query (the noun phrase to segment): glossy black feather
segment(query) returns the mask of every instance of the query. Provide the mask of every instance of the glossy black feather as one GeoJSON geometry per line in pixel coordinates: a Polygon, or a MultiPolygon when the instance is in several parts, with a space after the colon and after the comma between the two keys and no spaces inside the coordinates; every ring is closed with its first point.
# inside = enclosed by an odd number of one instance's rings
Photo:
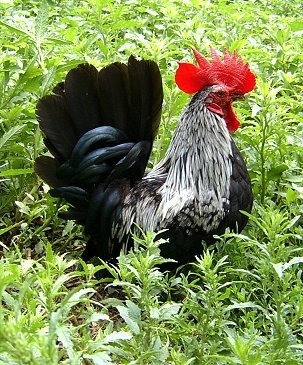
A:
{"type": "Polygon", "coordinates": [[[86,227],[88,233],[92,234],[98,239],[95,239],[95,256],[102,257],[105,261],[112,257],[112,253],[110,247],[108,243],[108,238],[111,234],[112,224],[112,215],[115,210],[120,203],[121,205],[121,196],[120,191],[118,187],[113,187],[109,188],[106,188],[103,195],[101,200],[99,202],[101,209],[99,210],[99,214],[93,217],[94,221],[97,216],[97,225],[91,229],[88,227],[86,227]]]}
{"type": "Polygon", "coordinates": [[[36,158],[34,167],[36,174],[42,178],[45,182],[51,186],[56,187],[58,187],[65,183],[57,177],[57,170],[60,165],[60,164],[57,159],[52,158],[49,156],[40,156],[36,158]]]}
{"type": "MultiPolygon", "coordinates": [[[[159,125],[163,97],[162,82],[158,67],[154,62],[145,60],[137,61],[134,57],[130,57],[128,65],[116,62],[102,69],[98,72],[93,65],[83,64],[68,72],[65,81],[57,84],[53,90],[55,94],[43,97],[38,103],[36,112],[40,127],[44,134],[46,146],[58,162],[63,165],[58,169],[58,173],[52,179],[45,163],[36,168],[39,175],[47,177],[47,182],[55,181],[58,187],[58,179],[66,182],[67,178],[72,179],[74,161],[70,167],[69,159],[75,160],[76,153],[74,149],[78,151],[76,144],[83,135],[96,128],[111,126],[125,133],[127,137],[126,141],[118,140],[110,146],[128,141],[139,142],[146,138],[149,142],[149,148],[146,158],[137,163],[138,171],[134,176],[140,178],[145,170],[154,137],[159,125]],[[137,115],[140,109],[141,117],[137,115]]],[[[91,149],[106,147],[105,142],[95,146],[89,145],[91,149]]],[[[96,183],[102,183],[102,180],[94,178],[91,182],[96,183]]],[[[77,162],[78,165],[86,156],[82,155],[77,162]]]]}
{"type": "Polygon", "coordinates": [[[65,187],[60,187],[51,190],[51,195],[54,197],[60,197],[65,199],[66,201],[72,205],[79,207],[87,207],[89,203],[89,196],[87,192],[83,189],[82,189],[77,186],[63,186],[65,187]]]}
{"type": "Polygon", "coordinates": [[[84,225],[87,212],[87,208],[78,207],[76,208],[71,207],[66,211],[60,211],[58,214],[59,217],[66,220],[74,220],[79,224],[84,225]]]}
{"type": "Polygon", "coordinates": [[[105,183],[108,184],[112,181],[123,178],[127,177],[133,182],[139,179],[143,176],[145,168],[149,154],[150,148],[150,143],[147,141],[140,141],[134,145],[126,155],[121,159],[117,163],[112,170],[105,183]]]}
{"type": "Polygon", "coordinates": [[[97,245],[95,251],[99,253],[97,256],[105,258],[109,256],[109,250],[108,239],[112,227],[110,223],[111,222],[112,214],[122,199],[121,193],[119,184],[118,186],[104,187],[100,186],[95,189],[91,195],[91,197],[87,211],[85,222],[85,228],[86,232],[93,236],[97,245]]]}
{"type": "Polygon", "coordinates": [[[41,130],[45,135],[50,146],[53,146],[55,151],[63,158],[68,158],[78,138],[76,130],[72,119],[66,107],[63,96],[58,95],[49,95],[40,99],[37,105],[36,113],[41,130]]]}
{"type": "Polygon", "coordinates": [[[160,121],[163,98],[162,80],[159,74],[159,68],[154,62],[144,60],[138,61],[132,56],[128,60],[128,65],[117,63],[111,64],[100,71],[98,76],[99,90],[101,97],[101,110],[103,119],[110,125],[115,127],[125,132],[129,136],[130,140],[135,141],[147,140],[152,142],[157,133],[160,121]]]}
{"type": "Polygon", "coordinates": [[[132,118],[131,131],[133,140],[137,141],[144,140],[152,141],[155,137],[158,130],[160,119],[163,98],[162,81],[158,76],[158,67],[154,62],[148,61],[138,61],[133,57],[131,55],[128,65],[129,70],[130,92],[131,97],[130,101],[132,113],[131,118],[132,118]],[[151,89],[150,85],[154,85],[151,89]]]}
{"type": "Polygon", "coordinates": [[[130,120],[129,95],[129,90],[128,69],[126,65],[121,63],[116,62],[100,70],[98,77],[98,84],[99,92],[101,96],[100,101],[100,106],[103,120],[106,124],[117,128],[127,133],[130,128],[130,120]]]}
{"type": "Polygon", "coordinates": [[[233,140],[231,140],[232,152],[232,156],[230,156],[232,163],[232,172],[230,184],[229,205],[227,208],[227,212],[226,216],[221,225],[223,228],[223,232],[227,227],[236,232],[241,232],[247,223],[248,217],[239,211],[251,212],[252,207],[253,203],[253,197],[250,178],[244,161],[233,140]]]}
{"type": "Polygon", "coordinates": [[[64,86],[65,84],[63,80],[62,82],[58,83],[53,89],[53,93],[57,95],[59,95],[65,97],[65,93],[64,86]]]}
{"type": "Polygon", "coordinates": [[[64,87],[67,108],[73,121],[74,125],[79,137],[88,131],[99,126],[102,122],[99,103],[99,97],[97,87],[97,82],[98,72],[94,66],[87,64],[83,64],[72,70],[68,73],[65,80],[64,87]]]}

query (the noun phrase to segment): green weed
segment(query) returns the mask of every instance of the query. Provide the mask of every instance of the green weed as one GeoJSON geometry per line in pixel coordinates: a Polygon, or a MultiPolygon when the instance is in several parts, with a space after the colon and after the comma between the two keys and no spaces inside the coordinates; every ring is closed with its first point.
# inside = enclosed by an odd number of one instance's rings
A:
{"type": "Polygon", "coordinates": [[[110,0],[38,1],[0,0],[0,46],[0,247],[2,251],[0,266],[0,364],[168,364],[186,365],[193,364],[219,365],[232,364],[301,364],[303,359],[302,230],[303,190],[303,139],[302,86],[303,82],[302,1],[296,0],[289,3],[281,0],[241,1],[178,0],[168,1],[110,0]],[[72,222],[63,222],[57,216],[57,203],[47,194],[48,188],[33,174],[33,160],[45,150],[35,117],[35,106],[39,98],[51,91],[52,87],[66,75],[67,71],[82,62],[90,62],[99,68],[113,61],[126,61],[130,54],[155,60],[159,64],[163,78],[165,98],[162,122],[150,161],[149,168],[163,157],[188,96],[178,90],[173,82],[178,60],[192,60],[191,45],[208,55],[210,45],[220,50],[238,51],[251,65],[257,76],[257,86],[244,103],[237,103],[236,110],[242,125],[234,137],[246,161],[252,179],[255,202],[246,230],[240,235],[226,233],[194,263],[174,273],[162,273],[158,266],[166,261],[161,257],[157,237],[152,233],[145,233],[144,239],[138,238],[134,250],[119,257],[117,265],[102,264],[95,266],[82,262],[79,258],[86,239],[81,229],[72,222]],[[112,279],[97,280],[94,274],[105,266],[112,273],[112,279]]]}

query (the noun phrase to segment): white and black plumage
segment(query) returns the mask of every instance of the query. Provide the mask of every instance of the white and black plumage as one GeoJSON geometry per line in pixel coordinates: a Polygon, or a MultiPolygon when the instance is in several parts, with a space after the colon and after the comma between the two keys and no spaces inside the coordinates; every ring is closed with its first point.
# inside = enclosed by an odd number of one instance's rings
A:
{"type": "Polygon", "coordinates": [[[83,65],[71,71],[67,76],[65,82],[58,85],[54,91],[55,95],[46,96],[38,102],[37,113],[40,126],[45,135],[46,144],[55,158],[43,156],[36,160],[36,172],[55,189],[50,192],[53,196],[65,198],[71,207],[63,218],[74,219],[84,225],[91,238],[84,253],[84,258],[89,259],[96,255],[106,260],[117,257],[122,248],[127,249],[131,246],[130,233],[136,222],[143,230],[156,231],[167,229],[162,235],[170,240],[162,246],[162,255],[177,260],[179,264],[188,262],[202,251],[201,240],[212,243],[214,235],[222,234],[227,229],[242,231],[248,219],[239,210],[250,212],[252,205],[252,194],[249,176],[245,164],[230,135],[239,125],[231,107],[231,102],[254,88],[254,77],[246,64],[234,53],[231,57],[226,51],[223,62],[212,49],[213,62],[208,62],[198,52],[194,51],[200,67],[180,62],[175,81],[182,90],[195,94],[185,109],[165,156],[149,173],[144,174],[159,123],[163,96],[161,78],[157,65],[151,61],[138,61],[131,57],[127,66],[119,63],[112,64],[98,72],[92,65],[83,65]]]}

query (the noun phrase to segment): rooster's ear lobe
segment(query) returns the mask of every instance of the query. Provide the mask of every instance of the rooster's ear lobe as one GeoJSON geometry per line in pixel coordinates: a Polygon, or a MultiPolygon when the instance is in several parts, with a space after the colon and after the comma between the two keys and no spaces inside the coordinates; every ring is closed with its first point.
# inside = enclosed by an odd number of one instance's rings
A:
{"type": "Polygon", "coordinates": [[[180,89],[186,93],[191,94],[195,93],[203,89],[205,85],[204,84],[200,74],[201,73],[201,69],[195,65],[190,63],[180,62],[178,62],[178,68],[176,71],[175,77],[175,81],[177,85],[180,89]]]}

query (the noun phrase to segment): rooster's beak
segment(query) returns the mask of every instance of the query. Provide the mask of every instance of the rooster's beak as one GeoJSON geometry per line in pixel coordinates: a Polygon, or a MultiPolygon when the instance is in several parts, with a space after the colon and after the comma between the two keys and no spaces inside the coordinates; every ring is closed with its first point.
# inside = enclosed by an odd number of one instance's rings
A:
{"type": "Polygon", "coordinates": [[[231,97],[232,101],[244,100],[245,99],[245,95],[243,94],[232,94],[231,97]]]}

